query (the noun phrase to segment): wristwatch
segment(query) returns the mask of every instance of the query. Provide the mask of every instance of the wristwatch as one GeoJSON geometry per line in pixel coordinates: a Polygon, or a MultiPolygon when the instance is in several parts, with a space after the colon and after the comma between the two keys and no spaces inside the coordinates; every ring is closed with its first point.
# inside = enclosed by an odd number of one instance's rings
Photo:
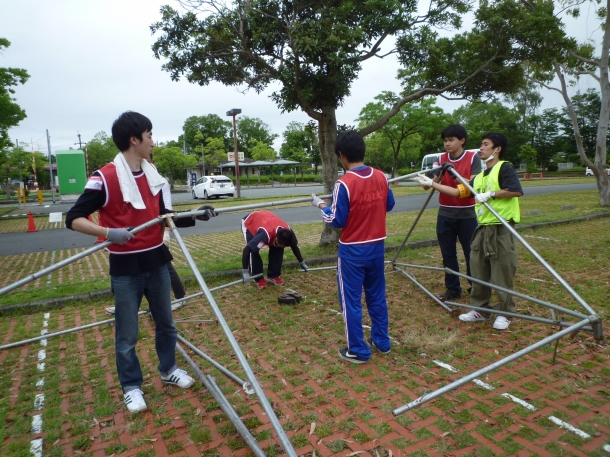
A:
{"type": "Polygon", "coordinates": [[[490,194],[493,200],[494,198],[495,200],[495,196],[496,192],[495,191],[491,191],[490,194]]]}

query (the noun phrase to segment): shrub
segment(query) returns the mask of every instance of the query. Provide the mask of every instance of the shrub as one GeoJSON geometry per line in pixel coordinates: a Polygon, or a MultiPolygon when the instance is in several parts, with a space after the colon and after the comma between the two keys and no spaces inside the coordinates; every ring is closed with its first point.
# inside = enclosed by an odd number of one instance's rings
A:
{"type": "Polygon", "coordinates": [[[547,171],[551,172],[555,172],[558,171],[558,165],[555,163],[549,163],[547,167],[547,171]]]}

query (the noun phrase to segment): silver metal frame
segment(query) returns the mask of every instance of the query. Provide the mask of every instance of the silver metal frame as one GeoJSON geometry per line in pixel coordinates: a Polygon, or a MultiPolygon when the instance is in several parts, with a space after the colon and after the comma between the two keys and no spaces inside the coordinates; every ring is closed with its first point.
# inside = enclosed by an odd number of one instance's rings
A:
{"type": "MultiPolygon", "coordinates": [[[[558,326],[566,328],[505,358],[460,379],[446,386],[426,394],[415,400],[394,410],[392,415],[396,416],[421,405],[474,379],[509,363],[535,350],[576,331],[583,330],[592,332],[594,337],[599,340],[603,338],[602,322],[599,316],[539,254],[519,235],[517,231],[486,202],[482,203],[542,265],[573,298],[584,308],[588,315],[584,314],[511,290],[506,289],[447,268],[431,267],[397,262],[397,259],[434,193],[434,188],[431,193],[399,248],[392,262],[394,269],[408,278],[436,302],[449,312],[454,311],[448,305],[517,318],[558,326]],[[551,310],[552,319],[548,319],[520,314],[492,310],[448,301],[443,303],[423,286],[415,277],[397,266],[438,271],[443,271],[512,295],[545,307],[551,310]],[[580,319],[579,323],[571,323],[559,320],[555,316],[555,311],[580,319]]],[[[468,181],[459,175],[453,167],[447,169],[452,176],[468,188],[472,195],[477,195],[476,191],[471,187],[468,181]]],[[[429,171],[440,170],[446,172],[442,167],[436,167],[429,171]]]]}

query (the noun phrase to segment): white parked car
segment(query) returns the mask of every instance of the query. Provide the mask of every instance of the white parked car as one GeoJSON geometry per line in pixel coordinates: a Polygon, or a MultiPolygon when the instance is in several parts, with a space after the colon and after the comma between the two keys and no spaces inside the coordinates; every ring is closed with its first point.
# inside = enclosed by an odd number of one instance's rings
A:
{"type": "MultiPolygon", "coordinates": [[[[588,176],[593,176],[593,171],[588,167],[586,167],[585,175],[588,176]]],[[[606,174],[609,175],[610,175],[610,167],[607,167],[606,170],[606,174]]]]}
{"type": "Polygon", "coordinates": [[[217,176],[204,176],[200,178],[192,189],[192,197],[195,199],[200,198],[209,199],[212,197],[218,198],[222,196],[234,197],[235,189],[233,183],[230,178],[222,175],[217,176]]]}

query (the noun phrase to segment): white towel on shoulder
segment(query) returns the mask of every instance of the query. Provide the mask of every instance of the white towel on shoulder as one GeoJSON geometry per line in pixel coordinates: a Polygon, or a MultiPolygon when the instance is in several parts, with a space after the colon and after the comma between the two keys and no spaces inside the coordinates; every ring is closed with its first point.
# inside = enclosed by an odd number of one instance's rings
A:
{"type": "MultiPolygon", "coordinates": [[[[144,209],[146,208],[133,174],[122,152],[118,153],[113,162],[115,164],[120,187],[124,201],[130,203],[136,209],[144,209]]],[[[142,158],[141,165],[142,170],[146,176],[148,184],[153,196],[156,196],[163,186],[166,181],[157,171],[156,168],[147,161],[142,158]]]]}

